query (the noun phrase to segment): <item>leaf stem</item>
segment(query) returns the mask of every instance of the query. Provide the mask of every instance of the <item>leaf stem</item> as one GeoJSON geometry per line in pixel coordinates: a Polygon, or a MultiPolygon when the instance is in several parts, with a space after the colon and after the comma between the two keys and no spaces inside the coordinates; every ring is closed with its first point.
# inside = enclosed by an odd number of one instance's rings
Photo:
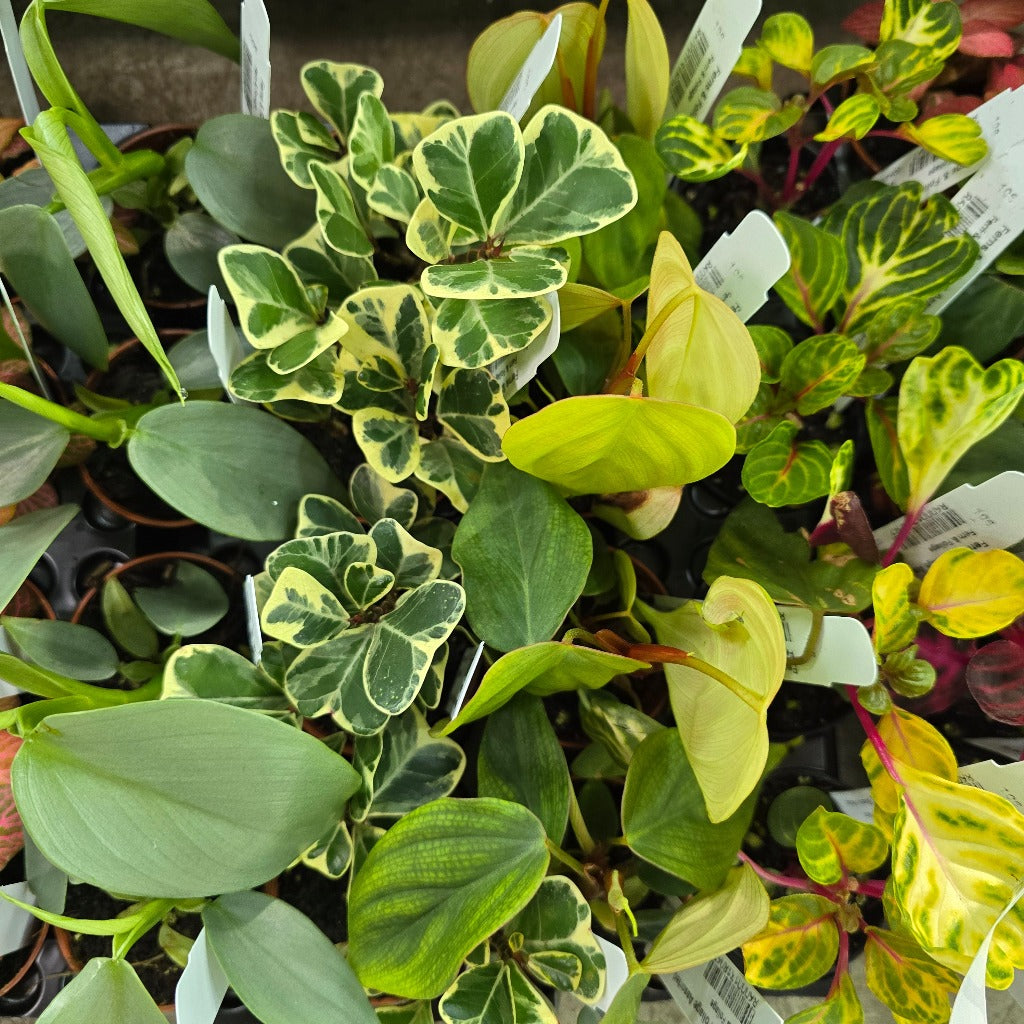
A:
{"type": "Polygon", "coordinates": [[[621,394],[635,376],[642,360],[651,344],[671,315],[693,294],[694,286],[681,288],[649,323],[640,341],[622,369],[611,380],[604,389],[604,394],[621,394]]]}
{"type": "Polygon", "coordinates": [[[826,999],[830,999],[838,993],[843,976],[847,974],[849,969],[849,934],[836,922],[839,938],[839,947],[834,976],[826,999]]]}
{"type": "Polygon", "coordinates": [[[782,197],[783,203],[787,204],[791,202],[796,188],[800,155],[802,148],[802,141],[792,131],[786,134],[789,147],[789,159],[782,197]]]}
{"type": "Polygon", "coordinates": [[[894,783],[905,788],[905,784],[897,768],[894,760],[868,711],[860,704],[857,687],[847,684],[846,691],[854,710],[863,729],[868,739],[871,743],[882,765],[894,783]]]}
{"type": "Polygon", "coordinates": [[[128,431],[127,423],[122,419],[103,420],[85,416],[15,386],[0,382],[0,397],[28,411],[65,427],[69,432],[83,434],[116,447],[123,443],[128,431]]]}
{"type": "Polygon", "coordinates": [[[636,957],[633,945],[633,938],[630,932],[625,912],[615,912],[615,918],[616,930],[620,945],[626,958],[629,974],[632,975],[640,971],[640,965],[636,957]]]}
{"type": "Polygon", "coordinates": [[[824,143],[816,157],[803,182],[803,193],[809,192],[827,167],[836,152],[842,144],[843,140],[839,139],[824,143]]]}
{"type": "Polygon", "coordinates": [[[919,508],[907,512],[902,525],[893,542],[882,559],[881,566],[885,568],[892,564],[894,560],[920,518],[925,506],[921,504],[919,508]]]}
{"type": "Polygon", "coordinates": [[[545,844],[552,857],[559,861],[584,878],[590,881],[590,876],[588,875],[584,866],[581,862],[563,850],[556,844],[545,836],[545,844]]]}
{"type": "Polygon", "coordinates": [[[762,710],[763,697],[743,685],[739,681],[715,666],[687,652],[663,645],[653,644],[630,645],[627,656],[638,660],[657,663],[679,664],[693,669],[719,682],[754,711],[760,714],[762,710]]]}
{"type": "Polygon", "coordinates": [[[775,885],[807,892],[817,892],[815,885],[811,880],[794,876],[789,876],[776,873],[762,867],[758,864],[747,854],[741,850],[738,854],[739,859],[751,867],[762,879],[775,885]]]}
{"type": "Polygon", "coordinates": [[[584,855],[589,857],[597,845],[585,822],[574,788],[570,784],[569,789],[569,817],[570,825],[584,855]]]}

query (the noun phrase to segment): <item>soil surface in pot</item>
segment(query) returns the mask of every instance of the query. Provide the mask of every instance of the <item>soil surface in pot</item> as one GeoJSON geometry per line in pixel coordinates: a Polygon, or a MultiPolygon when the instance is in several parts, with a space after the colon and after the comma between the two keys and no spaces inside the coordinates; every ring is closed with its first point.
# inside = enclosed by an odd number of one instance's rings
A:
{"type": "Polygon", "coordinates": [[[334,943],[347,941],[347,878],[333,880],[312,869],[299,865],[281,874],[278,880],[278,896],[307,916],[334,943]]]}
{"type": "Polygon", "coordinates": [[[350,417],[335,410],[331,410],[326,419],[315,422],[286,421],[309,441],[323,457],[340,481],[347,485],[354,470],[366,460],[352,433],[350,417]]]}

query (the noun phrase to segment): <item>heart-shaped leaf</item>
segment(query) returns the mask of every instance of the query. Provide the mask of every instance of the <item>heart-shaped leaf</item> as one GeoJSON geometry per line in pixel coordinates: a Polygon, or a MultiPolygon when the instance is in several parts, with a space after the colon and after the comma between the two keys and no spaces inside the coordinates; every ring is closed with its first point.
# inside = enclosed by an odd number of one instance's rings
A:
{"type": "Polygon", "coordinates": [[[428,295],[443,299],[477,300],[530,298],[544,295],[565,285],[567,278],[567,260],[564,250],[525,246],[511,249],[500,258],[475,260],[471,262],[427,267],[421,278],[421,286],[428,295]]]}
{"type": "Polygon", "coordinates": [[[810,70],[814,46],[814,38],[812,28],[805,18],[795,13],[787,12],[774,15],[765,20],[758,44],[776,63],[807,74],[810,70]]]}
{"type": "Polygon", "coordinates": [[[799,893],[772,900],[768,924],[762,933],[742,945],[746,978],[752,984],[775,989],[798,988],[818,980],[834,963],[838,952],[839,934],[836,916],[837,906],[826,897],[807,893],[799,893]]]}
{"type": "Polygon", "coordinates": [[[724,139],[743,145],[761,142],[784,133],[802,117],[804,110],[802,103],[798,101],[783,103],[773,92],[749,86],[743,86],[732,90],[719,101],[716,107],[713,122],[715,132],[724,139]]]}
{"type": "Polygon", "coordinates": [[[354,257],[370,257],[373,252],[373,245],[361,223],[351,192],[344,175],[334,168],[325,164],[316,163],[310,166],[310,175],[316,190],[317,199],[316,208],[317,221],[328,245],[343,255],[354,257]]]}
{"type": "Polygon", "coordinates": [[[897,932],[873,927],[866,927],[867,940],[864,952],[867,984],[870,990],[896,1013],[908,1020],[946,1021],[949,1017],[949,997],[960,988],[960,977],[935,961],[913,940],[897,932]]]}
{"type": "Polygon", "coordinates": [[[827,316],[841,294],[847,273],[846,256],[840,239],[833,234],[785,211],[777,211],[773,218],[788,247],[791,258],[790,270],[773,286],[786,304],[802,321],[818,330],[822,330],[827,316]]]}
{"type": "Polygon", "coordinates": [[[301,79],[304,91],[314,107],[337,131],[342,142],[346,142],[357,112],[360,97],[366,92],[379,98],[383,91],[383,79],[374,69],[351,63],[342,63],[320,60],[305,64],[301,71],[301,79]]]}
{"type": "Polygon", "coordinates": [[[810,878],[824,885],[837,883],[851,874],[867,874],[878,868],[885,860],[889,851],[889,845],[882,831],[874,825],[864,823],[841,813],[826,810],[819,805],[801,824],[796,837],[796,846],[801,866],[810,878]]]}
{"type": "Polygon", "coordinates": [[[685,181],[703,182],[722,177],[741,165],[746,156],[748,147],[744,144],[736,148],[707,125],[688,115],[680,114],[665,121],[657,131],[655,142],[659,155],[670,172],[685,181]]]}
{"type": "Polygon", "coordinates": [[[470,369],[458,368],[450,372],[442,381],[437,406],[437,419],[477,457],[488,462],[504,461],[500,440],[510,425],[509,411],[500,384],[491,373],[484,369],[470,369]]]}
{"type": "Polygon", "coordinates": [[[775,427],[769,435],[753,447],[747,455],[742,471],[742,481],[745,488],[756,501],[771,507],[802,504],[829,493],[833,453],[824,442],[816,440],[797,441],[799,427],[789,420],[784,420],[775,427]]]}
{"type": "Polygon", "coordinates": [[[877,652],[883,654],[900,651],[912,643],[917,632],[918,620],[910,604],[909,591],[915,579],[912,568],[905,563],[895,563],[878,571],[872,584],[872,601],[874,613],[874,645],[877,652]]]}
{"type": "Polygon", "coordinates": [[[989,718],[1006,724],[1018,726],[1024,725],[1024,695],[1020,683],[1024,675],[1024,650],[1018,642],[1003,640],[985,646],[972,657],[967,667],[967,682],[972,695],[989,718]]]}
{"type": "Polygon", "coordinates": [[[476,368],[489,364],[500,357],[523,349],[542,333],[551,320],[551,307],[540,298],[525,298],[501,300],[474,300],[449,298],[442,301],[438,308],[432,330],[433,341],[438,346],[444,365],[476,368]]]}
{"type": "Polygon", "coordinates": [[[781,384],[792,396],[799,415],[808,415],[821,411],[834,404],[851,386],[857,380],[865,366],[865,356],[851,339],[841,334],[824,334],[806,340],[788,353],[782,363],[780,371],[781,384]]]}

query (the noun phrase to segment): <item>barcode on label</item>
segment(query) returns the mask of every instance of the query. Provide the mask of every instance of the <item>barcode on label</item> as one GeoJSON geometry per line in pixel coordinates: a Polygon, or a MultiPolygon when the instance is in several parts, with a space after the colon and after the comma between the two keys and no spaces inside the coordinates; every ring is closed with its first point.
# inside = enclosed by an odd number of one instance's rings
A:
{"type": "Polygon", "coordinates": [[[725,285],[725,278],[721,271],[715,266],[709,266],[701,270],[699,283],[702,288],[719,296],[725,285]]]}
{"type": "Polygon", "coordinates": [[[727,1007],[735,1017],[738,1024],[752,1024],[757,1011],[758,997],[750,988],[742,977],[738,977],[730,971],[728,961],[720,959],[709,962],[704,970],[704,978],[721,998],[727,1007]]]}
{"type": "Polygon", "coordinates": [[[951,507],[931,509],[925,518],[914,527],[907,538],[907,546],[928,541],[944,533],[967,525],[967,520],[951,507]]]}
{"type": "Polygon", "coordinates": [[[247,41],[244,45],[244,53],[241,66],[244,70],[243,93],[244,98],[243,111],[250,112],[256,110],[259,100],[257,75],[255,69],[256,55],[251,45],[247,41]]]}
{"type": "Polygon", "coordinates": [[[959,233],[970,231],[971,227],[987,213],[989,209],[988,203],[980,196],[968,194],[964,199],[963,206],[959,209],[960,215],[960,220],[956,230],[959,233]]]}
{"type": "Polygon", "coordinates": [[[696,76],[710,48],[710,42],[706,33],[703,29],[698,29],[686,44],[679,72],[672,76],[670,101],[673,107],[678,106],[689,84],[696,76]]]}

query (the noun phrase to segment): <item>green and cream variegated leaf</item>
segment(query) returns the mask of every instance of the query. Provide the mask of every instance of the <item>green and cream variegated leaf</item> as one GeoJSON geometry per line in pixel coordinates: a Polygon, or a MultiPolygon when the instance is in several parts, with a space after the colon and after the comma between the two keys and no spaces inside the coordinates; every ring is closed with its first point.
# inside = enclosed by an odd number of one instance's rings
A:
{"type": "Polygon", "coordinates": [[[391,163],[395,157],[395,145],[394,128],[384,105],[378,97],[369,92],[364,92],[359,98],[355,114],[347,140],[350,173],[353,180],[367,193],[372,188],[378,172],[383,165],[391,163]]]}
{"type": "Polygon", "coordinates": [[[660,612],[640,604],[642,619],[651,625],[658,642],[690,653],[730,677],[745,694],[745,699],[712,677],[684,664],[666,664],[665,670],[674,717],[690,763],[704,793],[708,814],[712,822],[720,822],[733,815],[759,782],[768,759],[767,709],[781,685],[786,661],[785,638],[777,609],[764,589],[752,581],[721,576],[711,586],[704,602],[688,602],[673,611],[660,612]]]}
{"type": "Polygon", "coordinates": [[[392,519],[406,529],[411,529],[417,518],[419,505],[419,499],[414,490],[396,487],[375,473],[366,463],[356,468],[349,482],[350,498],[354,511],[367,522],[373,524],[383,519],[392,519]]]}
{"type": "Polygon", "coordinates": [[[327,128],[316,118],[308,113],[277,110],[271,115],[271,127],[285,173],[300,187],[311,189],[315,187],[308,166],[313,163],[332,164],[340,160],[342,155],[337,143],[327,128]]]}
{"type": "Polygon", "coordinates": [[[353,562],[346,566],[344,573],[344,589],[347,605],[361,611],[374,604],[385,596],[395,585],[394,575],[389,571],[367,562],[353,562]]]}
{"type": "Polygon", "coordinates": [[[950,1015],[949,997],[959,990],[961,979],[957,974],[935,961],[913,940],[898,932],[868,926],[865,930],[867,938],[864,952],[867,984],[872,993],[902,1019],[920,1024],[946,1024],[950,1015]]]}
{"type": "Polygon", "coordinates": [[[747,153],[747,144],[735,147],[710,127],[688,115],[677,115],[662,124],[655,137],[656,148],[662,160],[671,173],[685,181],[704,182],[720,178],[742,165],[747,153]]]}
{"type": "Polygon", "coordinates": [[[774,214],[775,223],[783,237],[790,252],[791,262],[789,270],[774,286],[781,298],[801,321],[817,330],[823,330],[826,317],[841,295],[847,274],[847,260],[841,241],[834,235],[801,218],[780,210],[774,214]]]}
{"type": "Polygon", "coordinates": [[[409,224],[419,206],[421,197],[415,180],[409,172],[402,168],[393,164],[384,164],[378,170],[366,195],[366,203],[374,212],[405,224],[409,224]]]}
{"type": "Polygon", "coordinates": [[[824,442],[817,440],[797,441],[799,428],[789,420],[785,420],[776,426],[768,436],[754,446],[747,454],[742,471],[742,482],[749,494],[760,503],[773,507],[802,504],[829,493],[833,453],[824,442]]]}
{"type": "Polygon", "coordinates": [[[413,152],[413,166],[420,186],[442,216],[467,230],[475,240],[484,240],[501,233],[511,204],[523,173],[525,154],[523,137],[518,125],[508,113],[497,111],[448,121],[420,143],[413,152]]]}
{"type": "Polygon", "coordinates": [[[348,324],[335,314],[330,314],[324,323],[294,336],[266,353],[267,366],[276,373],[286,375],[302,369],[323,354],[348,332],[348,324]]]}
{"type": "Polygon", "coordinates": [[[341,600],[346,595],[345,572],[348,566],[355,563],[374,563],[376,555],[376,548],[371,539],[361,532],[336,532],[323,535],[299,537],[281,544],[266,559],[266,571],[272,583],[276,583],[288,567],[297,568],[309,574],[323,587],[341,600]]]}
{"type": "Polygon", "coordinates": [[[507,245],[550,245],[590,233],[620,218],[634,206],[637,200],[635,183],[617,148],[594,123],[561,106],[545,106],[534,116],[524,130],[525,162],[521,184],[514,196],[501,230],[507,245]]]}
{"type": "Polygon", "coordinates": [[[900,651],[912,643],[917,633],[919,618],[911,606],[909,591],[915,580],[914,572],[907,563],[897,562],[879,570],[872,583],[872,599],[874,618],[873,642],[877,653],[884,654],[900,651]]]}
{"type": "Polygon", "coordinates": [[[341,254],[353,257],[370,257],[373,252],[373,243],[368,237],[359,217],[350,189],[344,175],[334,168],[324,165],[312,165],[309,171],[317,193],[316,213],[319,226],[327,243],[341,254]]]}
{"type": "MultiPolygon", "coordinates": [[[[409,285],[388,285],[381,287],[370,287],[355,293],[344,303],[343,312],[360,330],[385,351],[396,357],[405,378],[420,382],[424,353],[431,340],[430,321],[423,296],[417,288],[409,285]]],[[[371,345],[357,351],[356,345],[362,343],[354,337],[345,343],[360,361],[376,349],[371,345]]]]}
{"type": "Polygon", "coordinates": [[[859,377],[865,365],[865,355],[850,338],[842,334],[830,333],[810,338],[793,348],[783,360],[780,371],[780,380],[784,388],[792,397],[798,413],[803,416],[822,411],[835,403],[859,377]]]}
{"type": "Polygon", "coordinates": [[[801,102],[793,101],[783,104],[775,93],[750,86],[742,86],[727,93],[717,104],[713,121],[714,132],[721,138],[739,145],[749,145],[783,134],[803,116],[804,108],[801,102]]]}
{"type": "Polygon", "coordinates": [[[919,125],[909,122],[902,125],[900,131],[903,136],[940,158],[966,166],[974,164],[986,155],[989,147],[981,134],[981,126],[973,119],[961,114],[947,114],[929,118],[919,125]]]}
{"type": "Polygon", "coordinates": [[[310,647],[331,639],[348,626],[349,616],[339,599],[307,572],[289,566],[281,572],[261,612],[261,627],[266,634],[300,648],[310,647]]]}
{"type": "Polygon", "coordinates": [[[436,264],[450,257],[453,251],[453,246],[460,244],[459,238],[471,243],[474,239],[471,234],[441,215],[429,198],[423,198],[414,211],[406,231],[405,241],[412,254],[429,264],[436,264]]]}
{"type": "Polygon", "coordinates": [[[408,533],[400,523],[391,518],[380,518],[370,529],[369,534],[377,549],[376,564],[394,575],[395,586],[401,589],[416,587],[438,578],[441,570],[443,558],[441,551],[422,543],[408,533]]]}
{"type": "Polygon", "coordinates": [[[862,139],[876,124],[881,112],[878,100],[872,95],[865,93],[856,93],[839,104],[830,117],[825,129],[814,136],[816,141],[831,141],[841,139],[862,139]]]}
{"type": "Polygon", "coordinates": [[[565,250],[523,246],[509,250],[506,255],[495,259],[480,259],[466,263],[427,267],[421,278],[422,291],[433,297],[471,300],[527,298],[543,295],[564,285],[568,275],[568,259],[565,250]]]}
{"type": "Polygon", "coordinates": [[[466,512],[478,488],[483,470],[483,464],[468,448],[455,438],[442,437],[432,441],[420,438],[420,456],[416,474],[417,479],[443,493],[459,511],[466,512]]]}
{"type": "Polygon", "coordinates": [[[262,403],[296,400],[318,405],[331,405],[342,399],[343,379],[336,351],[326,351],[292,373],[279,373],[269,366],[269,352],[257,352],[248,357],[233,370],[228,384],[232,394],[246,401],[262,403]]]}
{"type": "Polygon", "coordinates": [[[825,86],[849,79],[873,64],[875,59],[872,51],[862,46],[843,44],[837,44],[824,47],[816,53],[812,59],[810,68],[812,81],[817,86],[825,86]]]}
{"type": "Polygon", "coordinates": [[[409,416],[382,408],[367,408],[357,410],[353,415],[353,434],[370,466],[380,475],[390,482],[396,483],[405,479],[418,468],[420,457],[419,437],[416,421],[409,416]]]}
{"type": "Polygon", "coordinates": [[[805,18],[792,12],[785,12],[768,17],[763,26],[757,46],[767,52],[776,63],[800,72],[809,73],[814,50],[814,38],[812,28],[805,18]]]}
{"type": "Polygon", "coordinates": [[[823,885],[836,884],[851,874],[868,874],[881,866],[888,856],[889,845],[883,832],[876,826],[862,822],[841,813],[828,811],[819,805],[803,822],[797,831],[796,844],[800,864],[811,879],[823,885]]]}
{"type": "Polygon", "coordinates": [[[961,34],[961,20],[957,4],[949,1],[934,3],[923,0],[886,0],[880,31],[880,39],[884,42],[892,40],[900,40],[929,50],[934,61],[944,60],[956,50],[961,34]]]}
{"type": "Polygon", "coordinates": [[[834,963],[838,952],[839,934],[836,916],[837,905],[825,897],[806,893],[801,893],[783,897],[772,902],[768,924],[760,934],[742,945],[746,978],[751,984],[770,989],[798,988],[812,983],[824,975],[834,963]]]}
{"type": "Polygon", "coordinates": [[[934,357],[918,357],[910,363],[900,387],[897,426],[900,450],[906,461],[909,481],[908,510],[919,510],[936,491],[950,470],[972,446],[995,430],[1015,409],[1024,393],[1024,366],[1017,359],[1001,359],[985,370],[967,349],[949,345],[934,357]]]}
{"type": "Polygon", "coordinates": [[[378,279],[371,258],[345,256],[326,243],[318,224],[314,224],[304,235],[289,244],[284,250],[284,256],[294,268],[305,285],[320,284],[328,288],[328,304],[332,307],[338,306],[354,291],[378,279]]]}
{"type": "Polygon", "coordinates": [[[329,878],[336,879],[345,875],[353,860],[353,840],[345,821],[340,821],[333,826],[308,850],[302,856],[302,864],[329,878]]]}
{"type": "Polygon", "coordinates": [[[501,447],[501,439],[510,425],[509,411],[499,383],[487,370],[455,369],[449,373],[442,383],[437,408],[437,417],[444,427],[480,459],[488,462],[503,461],[505,457],[501,447]]]}
{"type": "Polygon", "coordinates": [[[640,967],[652,975],[678,971],[702,964],[731,951],[763,930],[768,923],[770,900],[763,884],[749,865],[743,865],[730,871],[727,881],[719,890],[699,896],[677,911],[655,939],[640,967]]]}
{"type": "Polygon", "coordinates": [[[438,306],[432,328],[433,341],[438,347],[442,364],[473,369],[487,365],[501,357],[521,350],[538,337],[551,321],[551,309],[547,302],[537,297],[493,300],[444,299],[438,306]]]}
{"type": "Polygon", "coordinates": [[[343,143],[347,141],[357,112],[360,95],[367,93],[379,98],[383,91],[383,80],[375,70],[356,64],[320,60],[304,64],[301,73],[301,81],[307,96],[317,111],[335,127],[343,143]]]}
{"type": "Polygon", "coordinates": [[[490,1024],[496,1020],[511,1024],[557,1024],[558,1019],[552,1008],[526,977],[516,961],[495,961],[484,965],[471,968],[460,975],[441,997],[438,1010],[444,1024],[490,1024]]]}
{"type": "Polygon", "coordinates": [[[298,513],[298,522],[295,534],[295,538],[315,537],[340,532],[356,534],[362,532],[362,527],[355,515],[338,500],[326,495],[311,494],[304,497],[300,503],[298,513]]]}

